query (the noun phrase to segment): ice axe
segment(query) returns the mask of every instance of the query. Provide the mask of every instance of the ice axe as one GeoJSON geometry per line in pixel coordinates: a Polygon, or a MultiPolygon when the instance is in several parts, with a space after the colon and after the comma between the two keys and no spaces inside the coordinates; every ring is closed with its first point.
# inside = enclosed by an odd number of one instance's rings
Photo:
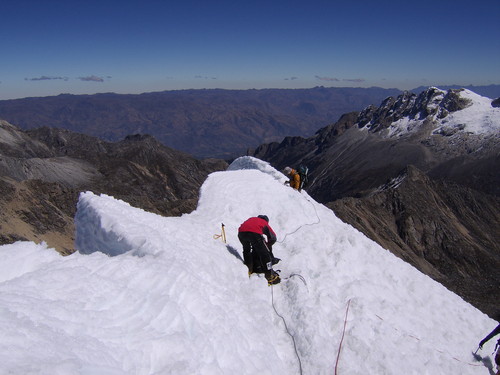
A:
{"type": "Polygon", "coordinates": [[[481,349],[483,348],[480,346],[479,345],[475,352],[472,353],[472,355],[476,361],[481,362],[483,358],[478,354],[476,353],[481,349]]]}
{"type": "Polygon", "coordinates": [[[215,234],[214,233],[213,238],[216,239],[216,240],[220,238],[225,244],[226,242],[225,226],[222,222],[221,227],[221,234],[215,234]]]}

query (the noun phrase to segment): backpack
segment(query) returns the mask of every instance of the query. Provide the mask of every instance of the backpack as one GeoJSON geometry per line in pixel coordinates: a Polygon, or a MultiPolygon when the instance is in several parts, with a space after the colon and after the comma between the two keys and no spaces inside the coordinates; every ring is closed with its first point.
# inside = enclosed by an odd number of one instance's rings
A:
{"type": "Polygon", "coordinates": [[[305,188],[308,182],[308,167],[303,165],[300,165],[297,171],[300,177],[300,189],[305,188]]]}

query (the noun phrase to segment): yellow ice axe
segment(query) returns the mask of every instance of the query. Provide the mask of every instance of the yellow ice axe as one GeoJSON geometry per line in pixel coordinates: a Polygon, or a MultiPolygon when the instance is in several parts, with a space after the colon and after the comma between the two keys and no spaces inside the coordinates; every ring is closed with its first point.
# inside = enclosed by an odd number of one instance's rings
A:
{"type": "Polygon", "coordinates": [[[214,234],[213,237],[214,239],[218,239],[221,238],[224,243],[226,243],[225,226],[222,222],[221,234],[214,234]]]}

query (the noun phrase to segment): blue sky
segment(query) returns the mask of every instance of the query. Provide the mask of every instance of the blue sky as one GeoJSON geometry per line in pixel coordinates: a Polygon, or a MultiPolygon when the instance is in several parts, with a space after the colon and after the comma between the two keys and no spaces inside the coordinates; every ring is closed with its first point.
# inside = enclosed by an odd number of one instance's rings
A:
{"type": "Polygon", "coordinates": [[[423,85],[477,85],[500,84],[500,0],[365,1],[283,1],[177,1],[20,1],[3,0],[0,4],[0,52],[0,99],[53,95],[62,93],[89,94],[100,92],[134,93],[191,88],[305,88],[317,86],[391,87],[409,89],[423,85]]]}

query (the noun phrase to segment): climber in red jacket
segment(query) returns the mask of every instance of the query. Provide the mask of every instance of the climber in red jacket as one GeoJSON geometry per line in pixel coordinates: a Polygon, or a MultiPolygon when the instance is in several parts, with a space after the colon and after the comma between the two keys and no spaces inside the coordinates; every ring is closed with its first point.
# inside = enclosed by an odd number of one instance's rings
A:
{"type": "Polygon", "coordinates": [[[274,257],[272,251],[272,246],[276,241],[276,235],[272,228],[268,224],[269,220],[266,215],[260,215],[257,217],[252,217],[246,220],[238,229],[238,237],[243,246],[243,256],[245,265],[247,265],[249,272],[249,276],[253,273],[263,273],[268,281],[269,285],[277,284],[281,281],[279,275],[271,267],[280,260],[274,257]]]}

